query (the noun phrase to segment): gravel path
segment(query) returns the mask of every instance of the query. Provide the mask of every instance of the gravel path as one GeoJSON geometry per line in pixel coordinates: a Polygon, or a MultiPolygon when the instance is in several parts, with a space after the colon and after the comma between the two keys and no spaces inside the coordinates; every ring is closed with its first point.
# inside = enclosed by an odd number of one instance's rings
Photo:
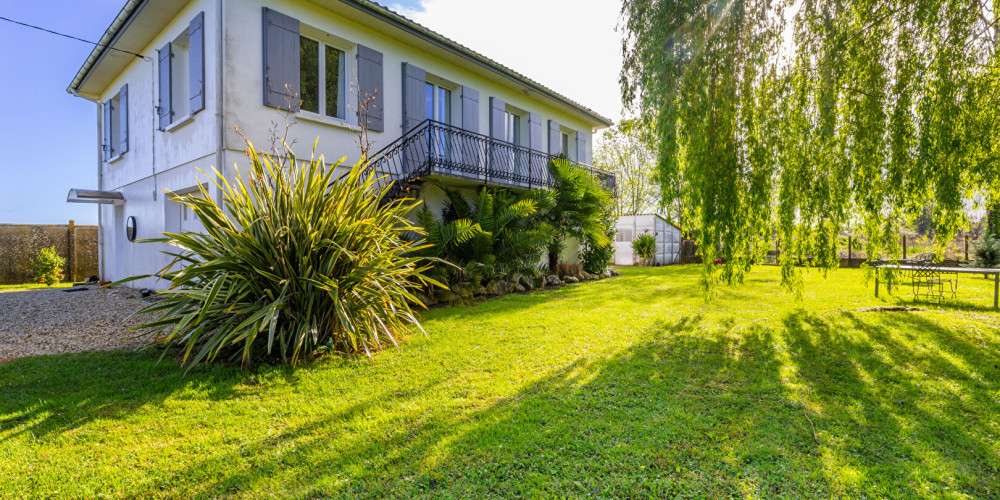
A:
{"type": "Polygon", "coordinates": [[[87,291],[65,292],[61,289],[41,289],[0,292],[0,363],[25,356],[86,351],[128,349],[143,346],[146,342],[137,331],[129,331],[129,327],[141,324],[145,317],[133,314],[148,304],[142,301],[137,290],[124,287],[102,289],[89,285],[87,291]]]}

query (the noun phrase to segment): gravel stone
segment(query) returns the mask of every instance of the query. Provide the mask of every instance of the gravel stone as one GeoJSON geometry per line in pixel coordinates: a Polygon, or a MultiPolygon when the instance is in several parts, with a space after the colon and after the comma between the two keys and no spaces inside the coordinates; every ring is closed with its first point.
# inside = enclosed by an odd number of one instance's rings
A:
{"type": "Polygon", "coordinates": [[[80,293],[64,293],[62,289],[37,289],[0,292],[0,363],[27,356],[88,351],[132,349],[148,344],[150,337],[148,333],[128,330],[128,328],[150,321],[152,316],[134,314],[145,306],[138,291],[127,287],[101,288],[91,286],[89,291],[80,293]]]}

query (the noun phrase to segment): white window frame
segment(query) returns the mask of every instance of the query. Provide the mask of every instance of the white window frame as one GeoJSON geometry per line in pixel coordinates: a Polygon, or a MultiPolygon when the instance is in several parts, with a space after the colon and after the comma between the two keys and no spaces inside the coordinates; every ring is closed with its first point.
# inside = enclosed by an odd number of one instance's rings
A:
{"type": "Polygon", "coordinates": [[[341,38],[301,23],[300,32],[300,37],[312,40],[319,44],[318,60],[318,112],[300,109],[296,112],[298,116],[306,120],[338,125],[357,126],[356,107],[357,109],[356,97],[351,90],[357,84],[349,78],[356,73],[356,49],[357,45],[341,38]],[[341,93],[343,101],[342,117],[335,117],[326,115],[326,60],[325,53],[327,45],[343,52],[344,68],[342,77],[341,93]]]}
{"type": "Polygon", "coordinates": [[[433,86],[433,96],[432,101],[433,115],[430,119],[451,125],[454,125],[456,121],[460,119],[460,116],[456,116],[456,110],[459,108],[457,98],[460,93],[458,85],[435,76],[428,74],[425,78],[425,93],[427,84],[433,86]],[[448,91],[449,101],[448,106],[451,114],[445,119],[440,118],[440,96],[442,90],[448,91]]]}
{"type": "Polygon", "coordinates": [[[105,116],[110,116],[109,137],[105,137],[103,147],[109,148],[106,163],[114,163],[122,158],[126,154],[121,151],[121,132],[122,128],[120,112],[121,106],[121,92],[119,91],[105,102],[104,105],[110,107],[110,112],[105,114],[105,116]]]}

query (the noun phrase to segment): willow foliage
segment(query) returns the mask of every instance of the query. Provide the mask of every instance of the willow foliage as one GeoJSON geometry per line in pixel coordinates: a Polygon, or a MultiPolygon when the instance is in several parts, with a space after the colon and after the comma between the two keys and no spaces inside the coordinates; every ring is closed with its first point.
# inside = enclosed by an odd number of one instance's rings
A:
{"type": "Polygon", "coordinates": [[[996,14],[1000,0],[715,0],[624,0],[622,25],[625,61],[621,77],[624,101],[649,123],[658,145],[658,172],[665,202],[681,199],[686,226],[695,228],[704,262],[706,287],[715,279],[738,282],[776,237],[780,239],[783,285],[795,287],[800,279],[794,263],[808,255],[813,265],[826,269],[838,266],[837,235],[844,228],[853,228],[865,236],[868,259],[896,257],[900,251],[897,235],[900,224],[918,215],[922,206],[933,203],[938,243],[947,242],[965,223],[965,202],[980,194],[992,203],[1000,202],[1000,148],[996,143],[1000,126],[1000,71],[996,14]],[[724,267],[709,264],[722,257],[724,267]]]}

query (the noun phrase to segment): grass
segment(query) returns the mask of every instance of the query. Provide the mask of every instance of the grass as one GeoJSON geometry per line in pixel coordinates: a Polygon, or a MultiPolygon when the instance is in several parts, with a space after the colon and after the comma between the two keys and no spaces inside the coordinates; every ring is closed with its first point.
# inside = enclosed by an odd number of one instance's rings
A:
{"type": "Polygon", "coordinates": [[[252,373],[225,367],[204,368],[185,377],[174,363],[125,352],[37,357],[0,365],[0,496],[47,497],[460,497],[634,497],[988,497],[1000,491],[1000,319],[992,310],[992,281],[962,276],[959,301],[914,312],[869,312],[865,308],[909,303],[904,287],[876,299],[858,269],[809,274],[801,302],[779,289],[777,268],[756,268],[743,286],[721,287],[709,303],[698,289],[698,267],[626,269],[622,278],[426,313],[423,323],[430,337],[417,336],[401,348],[379,353],[374,359],[330,357],[298,369],[264,368],[252,373]]]}
{"type": "Polygon", "coordinates": [[[62,283],[57,283],[51,286],[39,283],[17,284],[10,284],[6,285],[0,284],[0,292],[6,291],[29,290],[34,289],[57,288],[65,288],[74,285],[70,282],[60,282],[62,283]]]}

